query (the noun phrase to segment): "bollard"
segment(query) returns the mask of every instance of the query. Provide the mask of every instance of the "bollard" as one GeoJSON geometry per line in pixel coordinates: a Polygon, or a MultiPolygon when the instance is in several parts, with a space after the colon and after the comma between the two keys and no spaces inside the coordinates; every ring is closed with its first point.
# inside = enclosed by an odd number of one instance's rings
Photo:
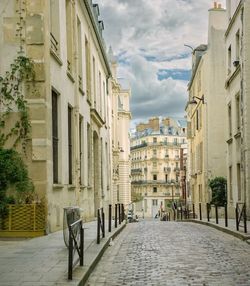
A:
{"type": "Polygon", "coordinates": [[[193,219],[195,219],[195,205],[193,203],[193,219]]]}
{"type": "Polygon", "coordinates": [[[118,207],[118,212],[119,224],[121,224],[121,205],[119,202],[118,207]]]}
{"type": "Polygon", "coordinates": [[[101,243],[100,242],[100,209],[98,209],[97,212],[97,244],[101,243]]]}
{"type": "Polygon", "coordinates": [[[117,204],[115,204],[115,228],[117,228],[117,204]]]}
{"type": "Polygon", "coordinates": [[[200,220],[202,220],[202,214],[201,207],[201,203],[199,203],[199,210],[200,220]]]}
{"type": "Polygon", "coordinates": [[[105,235],[105,215],[102,207],[102,236],[104,239],[105,235]]]}
{"type": "Polygon", "coordinates": [[[219,206],[215,205],[215,212],[216,220],[216,224],[218,224],[218,207],[219,206]]]}
{"type": "Polygon", "coordinates": [[[189,206],[187,204],[187,219],[189,219],[189,206]]]}
{"type": "Polygon", "coordinates": [[[236,223],[236,230],[239,231],[238,215],[238,203],[236,203],[235,213],[236,223]]]}
{"type": "Polygon", "coordinates": [[[224,206],[225,214],[225,227],[228,227],[228,217],[227,208],[227,204],[226,202],[224,206]]]}
{"type": "Polygon", "coordinates": [[[111,232],[111,228],[112,214],[112,206],[113,205],[109,204],[109,210],[108,225],[108,231],[111,232]]]}
{"type": "Polygon", "coordinates": [[[83,266],[84,264],[84,229],[82,225],[82,221],[80,227],[81,228],[80,231],[80,254],[81,252],[80,259],[80,266],[83,266]]]}
{"type": "Polygon", "coordinates": [[[210,206],[208,202],[207,204],[207,220],[209,223],[210,219],[210,206]]]}
{"type": "Polygon", "coordinates": [[[121,215],[121,219],[123,222],[125,218],[124,211],[124,204],[121,204],[121,213],[122,211],[121,215]]]}
{"type": "Polygon", "coordinates": [[[183,220],[183,214],[182,205],[180,210],[181,214],[181,220],[183,220]]]}
{"type": "Polygon", "coordinates": [[[246,205],[245,203],[243,207],[244,209],[243,210],[243,214],[244,228],[244,233],[247,233],[247,220],[246,209],[246,205]]]}

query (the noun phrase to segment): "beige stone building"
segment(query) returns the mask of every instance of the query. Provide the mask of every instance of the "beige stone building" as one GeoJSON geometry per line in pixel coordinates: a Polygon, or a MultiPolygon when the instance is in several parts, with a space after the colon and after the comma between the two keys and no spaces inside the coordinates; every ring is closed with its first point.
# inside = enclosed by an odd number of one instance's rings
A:
{"type": "Polygon", "coordinates": [[[250,17],[250,1],[227,0],[227,17],[225,37],[225,41],[226,51],[225,50],[226,64],[225,71],[226,77],[225,81],[226,95],[227,121],[226,139],[227,141],[227,165],[228,187],[228,203],[232,214],[237,203],[246,203],[248,218],[250,215],[250,114],[249,110],[250,102],[250,17]]]}
{"type": "Polygon", "coordinates": [[[198,204],[202,202],[202,208],[205,213],[205,204],[211,200],[211,192],[208,186],[209,179],[219,176],[226,177],[226,146],[225,142],[226,138],[225,125],[226,125],[225,90],[223,83],[225,80],[225,59],[224,39],[226,20],[226,12],[219,4],[215,3],[215,7],[209,10],[208,45],[201,45],[193,50],[192,75],[188,86],[189,96],[189,100],[186,107],[188,126],[188,172],[187,177],[188,183],[188,187],[192,195],[192,200],[198,212],[198,204]]]}
{"type": "Polygon", "coordinates": [[[113,158],[112,165],[113,175],[112,179],[113,191],[112,204],[123,203],[126,210],[131,202],[131,191],[130,168],[130,147],[129,132],[131,116],[130,107],[130,103],[131,91],[129,85],[121,79],[117,78],[117,61],[113,54],[111,47],[109,50],[109,59],[111,63],[111,68],[113,77],[111,82],[112,88],[112,150],[113,158]]]}
{"type": "MultiPolygon", "coordinates": [[[[112,159],[112,105],[111,72],[102,35],[103,23],[100,19],[98,5],[89,0],[79,1],[67,0],[34,1],[22,0],[1,1],[0,30],[0,74],[4,73],[17,55],[18,51],[22,49],[24,55],[33,60],[36,73],[35,82],[31,89],[26,92],[30,113],[32,131],[28,164],[30,173],[40,200],[44,200],[47,207],[47,231],[51,232],[62,228],[63,216],[63,208],[76,205],[81,207],[83,216],[87,221],[95,217],[97,208],[102,207],[106,208],[113,198],[112,159]]],[[[121,98],[125,108],[118,111],[123,126],[127,124],[129,116],[126,117],[126,123],[121,119],[124,113],[128,113],[129,91],[121,91],[121,98]]],[[[122,144],[126,138],[127,134],[120,134],[122,144]]],[[[128,145],[123,145],[124,150],[127,150],[126,156],[128,156],[128,145]]],[[[122,161],[128,158],[118,157],[122,161]]],[[[115,128],[122,130],[119,126],[115,128]]]]}
{"type": "Polygon", "coordinates": [[[184,200],[182,190],[180,186],[180,166],[181,146],[186,143],[186,120],[176,120],[172,118],[165,118],[161,120],[157,117],[149,119],[148,123],[144,123],[136,125],[136,130],[131,136],[131,181],[132,179],[131,189],[133,200],[138,202],[134,204],[135,212],[139,215],[145,217],[153,217],[157,214],[159,210],[171,211],[172,203],[184,200]]]}

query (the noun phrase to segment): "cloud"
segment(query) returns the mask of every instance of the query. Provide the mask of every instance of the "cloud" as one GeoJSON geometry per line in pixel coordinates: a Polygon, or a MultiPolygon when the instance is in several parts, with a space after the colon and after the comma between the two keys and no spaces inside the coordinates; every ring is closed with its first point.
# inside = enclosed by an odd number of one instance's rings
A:
{"type": "MultiPolygon", "coordinates": [[[[104,37],[107,46],[111,45],[114,52],[117,56],[119,63],[118,75],[128,79],[131,85],[132,94],[131,103],[131,109],[134,122],[138,122],[138,120],[146,120],[150,117],[155,116],[184,116],[184,110],[187,98],[187,84],[189,79],[191,66],[191,50],[183,44],[187,44],[195,47],[207,41],[207,33],[208,9],[212,7],[213,1],[207,0],[102,0],[96,0],[100,7],[100,16],[104,21],[105,26],[104,37]]],[[[221,4],[225,4],[223,0],[221,4]]]]}

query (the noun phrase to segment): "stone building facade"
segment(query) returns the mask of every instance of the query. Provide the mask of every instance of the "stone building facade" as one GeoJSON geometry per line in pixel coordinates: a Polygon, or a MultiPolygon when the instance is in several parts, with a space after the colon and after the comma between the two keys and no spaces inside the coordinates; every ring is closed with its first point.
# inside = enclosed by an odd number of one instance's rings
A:
{"type": "Polygon", "coordinates": [[[228,188],[228,203],[232,213],[237,203],[246,204],[248,217],[250,217],[250,128],[250,114],[249,110],[250,102],[250,50],[249,46],[250,42],[250,1],[236,1],[227,0],[227,19],[225,37],[225,49],[226,65],[225,69],[226,77],[225,81],[226,95],[227,121],[227,166],[228,188]]]}
{"type": "Polygon", "coordinates": [[[102,35],[103,24],[99,16],[99,7],[90,0],[79,1],[71,0],[53,0],[47,1],[12,0],[1,2],[0,29],[0,57],[0,73],[4,73],[20,50],[22,54],[33,60],[35,72],[35,83],[25,94],[29,107],[32,130],[27,162],[39,199],[44,201],[47,208],[47,232],[52,232],[62,228],[63,216],[63,208],[69,206],[81,206],[83,219],[88,220],[95,218],[97,208],[102,207],[107,208],[113,197],[112,180],[112,92],[111,83],[112,75],[102,35]]]}
{"type": "Polygon", "coordinates": [[[167,210],[171,210],[173,202],[184,201],[182,190],[180,183],[180,166],[181,146],[186,143],[186,124],[185,120],[176,120],[172,118],[166,118],[161,120],[157,117],[149,119],[149,123],[144,123],[136,125],[136,130],[131,136],[131,187],[132,199],[135,203],[135,212],[141,216],[146,217],[154,217],[159,211],[167,210]]]}
{"type": "Polygon", "coordinates": [[[218,177],[226,177],[226,141],[225,127],[226,123],[225,90],[222,83],[225,81],[224,38],[226,18],[226,11],[221,6],[215,3],[214,7],[209,10],[208,45],[201,45],[193,50],[192,76],[188,86],[189,96],[189,100],[186,106],[188,125],[188,161],[189,159],[188,183],[192,196],[192,201],[195,205],[197,212],[200,202],[204,213],[206,210],[206,203],[210,202],[212,197],[211,191],[208,186],[209,180],[218,177]]]}

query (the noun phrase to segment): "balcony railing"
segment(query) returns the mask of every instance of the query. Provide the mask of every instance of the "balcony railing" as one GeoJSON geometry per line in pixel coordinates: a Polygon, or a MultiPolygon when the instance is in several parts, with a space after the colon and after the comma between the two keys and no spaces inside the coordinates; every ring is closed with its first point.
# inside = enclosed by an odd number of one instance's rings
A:
{"type": "Polygon", "coordinates": [[[171,172],[171,167],[164,167],[164,172],[171,172]]]}
{"type": "Polygon", "coordinates": [[[142,173],[142,169],[140,168],[136,168],[138,169],[131,169],[131,174],[140,173],[141,174],[142,173]]]}
{"type": "Polygon", "coordinates": [[[146,144],[148,143],[144,142],[143,143],[138,145],[132,146],[131,145],[130,150],[133,150],[145,147],[148,145],[146,144]]]}

